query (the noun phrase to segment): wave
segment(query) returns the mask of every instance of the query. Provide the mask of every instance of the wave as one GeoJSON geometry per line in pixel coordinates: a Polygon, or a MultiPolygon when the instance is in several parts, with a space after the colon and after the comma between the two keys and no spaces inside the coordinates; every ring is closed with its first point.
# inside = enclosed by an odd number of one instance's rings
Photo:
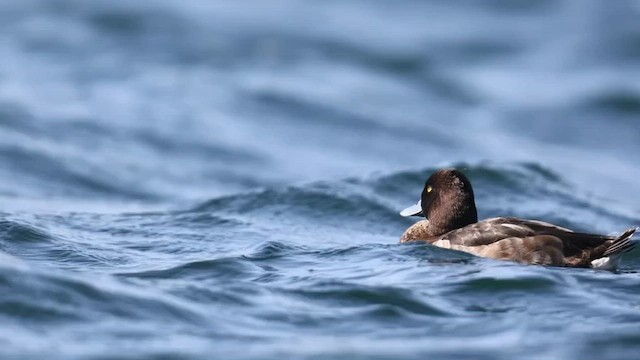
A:
{"type": "Polygon", "coordinates": [[[53,271],[45,272],[30,267],[21,269],[3,267],[0,270],[0,286],[4,295],[0,308],[0,314],[16,319],[21,319],[29,323],[43,323],[90,320],[98,314],[110,318],[120,318],[128,321],[137,320],[146,320],[157,321],[159,313],[166,320],[170,319],[177,322],[198,323],[200,318],[197,314],[197,310],[158,292],[151,292],[149,288],[141,292],[115,282],[106,276],[95,275],[93,279],[80,277],[53,271]]]}
{"type": "MultiPolygon", "coordinates": [[[[395,244],[402,233],[415,220],[399,217],[398,211],[416,201],[426,178],[436,168],[427,168],[332,182],[316,182],[280,187],[275,187],[215,198],[186,209],[152,213],[110,214],[101,215],[79,213],[64,219],[53,215],[40,217],[36,220],[20,216],[2,219],[0,228],[5,250],[21,257],[37,260],[52,259],[73,264],[105,267],[139,263],[140,252],[151,251],[163,257],[190,253],[181,246],[197,249],[213,248],[235,257],[233,250],[236,243],[264,247],[247,257],[268,259],[292,253],[303,255],[306,250],[297,246],[323,245],[323,251],[344,251],[344,244],[349,244],[357,251],[371,244],[395,244]],[[89,238],[101,239],[101,247],[90,246],[89,238]],[[115,249],[124,247],[128,251],[118,253],[115,249]]],[[[571,185],[559,174],[536,163],[490,164],[458,164],[453,165],[466,171],[474,184],[480,217],[515,216],[548,221],[581,231],[615,233],[640,223],[640,219],[619,212],[571,185]]],[[[178,268],[176,272],[194,270],[178,268]]]]}
{"type": "MultiPolygon", "coordinates": [[[[379,230],[379,223],[395,225],[406,224],[406,220],[398,217],[397,212],[407,205],[417,201],[425,180],[436,168],[427,168],[420,170],[401,171],[384,175],[375,175],[368,178],[349,178],[336,182],[316,182],[293,186],[272,188],[213,199],[196,206],[188,211],[237,214],[249,217],[275,219],[286,222],[293,219],[328,224],[348,219],[356,225],[369,218],[373,231],[379,230]]],[[[575,187],[560,174],[538,163],[526,162],[522,163],[499,164],[483,163],[478,164],[456,163],[450,165],[464,171],[471,178],[475,190],[481,217],[502,216],[534,217],[567,226],[592,231],[598,230],[602,227],[588,229],[596,216],[603,225],[624,224],[611,227],[611,231],[620,231],[640,220],[632,216],[619,212],[607,202],[575,187]]]]}

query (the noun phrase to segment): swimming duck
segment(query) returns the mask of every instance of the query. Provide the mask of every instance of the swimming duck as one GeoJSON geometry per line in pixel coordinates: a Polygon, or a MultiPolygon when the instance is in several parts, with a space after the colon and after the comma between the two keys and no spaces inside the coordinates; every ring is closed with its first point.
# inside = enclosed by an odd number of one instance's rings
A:
{"type": "Polygon", "coordinates": [[[492,218],[478,222],[473,190],[470,182],[464,174],[455,169],[443,169],[432,174],[425,183],[420,202],[403,210],[400,214],[404,216],[424,216],[428,220],[422,220],[409,227],[402,236],[400,242],[425,241],[436,246],[462,251],[485,257],[504,260],[510,260],[522,263],[572,267],[588,267],[612,270],[616,268],[622,254],[632,250],[636,244],[630,240],[637,228],[631,228],[618,237],[602,235],[581,233],[545,222],[508,217],[492,218]]]}

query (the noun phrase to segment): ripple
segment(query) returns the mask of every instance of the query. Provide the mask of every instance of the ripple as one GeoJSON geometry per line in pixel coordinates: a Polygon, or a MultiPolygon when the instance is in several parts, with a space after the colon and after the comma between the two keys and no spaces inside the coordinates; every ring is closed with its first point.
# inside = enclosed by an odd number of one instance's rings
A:
{"type": "Polygon", "coordinates": [[[247,262],[237,258],[221,258],[211,260],[195,261],[166,269],[158,270],[150,270],[139,272],[117,274],[118,276],[125,277],[145,279],[177,279],[204,280],[218,278],[229,280],[246,278],[255,273],[256,267],[247,262]]]}
{"type": "Polygon", "coordinates": [[[636,115],[640,114],[640,93],[629,91],[616,91],[602,94],[592,99],[588,100],[587,105],[588,107],[607,111],[620,113],[628,115],[636,115]]]}
{"type": "Polygon", "coordinates": [[[13,221],[0,219],[0,234],[2,240],[8,243],[50,243],[52,240],[52,235],[43,230],[29,224],[21,223],[13,221]]]}
{"type": "Polygon", "coordinates": [[[301,249],[301,247],[297,247],[286,245],[280,242],[268,241],[257,246],[257,250],[248,255],[243,255],[243,258],[253,261],[266,261],[281,258],[287,256],[293,255],[301,249]]]}
{"type": "MultiPolygon", "coordinates": [[[[417,298],[413,292],[405,289],[386,286],[365,286],[354,284],[330,282],[325,284],[321,283],[316,284],[313,288],[308,289],[284,290],[288,295],[301,297],[309,301],[327,303],[328,306],[361,307],[371,305],[380,306],[397,309],[415,314],[429,316],[451,316],[450,312],[428,303],[425,299],[417,298]]],[[[375,308],[374,313],[381,308],[375,308]]]]}
{"type": "Polygon", "coordinates": [[[223,211],[227,213],[237,213],[245,215],[272,217],[284,217],[280,220],[286,220],[285,215],[294,218],[314,219],[326,223],[330,219],[343,220],[345,216],[356,217],[365,216],[369,217],[378,216],[396,220],[395,211],[380,203],[375,199],[357,191],[357,189],[350,189],[347,180],[336,184],[320,183],[315,183],[299,187],[290,187],[274,189],[267,189],[259,192],[236,195],[214,199],[195,207],[192,211],[202,212],[207,211],[223,211]]]}
{"type": "Polygon", "coordinates": [[[174,302],[165,300],[156,295],[137,293],[127,289],[104,278],[97,283],[56,274],[41,274],[37,272],[0,269],[0,287],[5,295],[0,303],[0,312],[5,316],[15,319],[21,319],[29,323],[39,323],[48,324],[54,321],[60,322],[75,321],[86,321],[98,316],[118,317],[129,320],[136,319],[157,320],[159,315],[168,320],[184,322],[198,322],[200,318],[191,310],[178,305],[174,302]]]}
{"type": "Polygon", "coordinates": [[[556,282],[550,279],[538,277],[522,277],[518,278],[505,279],[491,278],[476,278],[468,280],[458,284],[458,291],[462,293],[475,293],[486,292],[491,293],[517,291],[547,291],[551,292],[557,284],[556,282]]]}

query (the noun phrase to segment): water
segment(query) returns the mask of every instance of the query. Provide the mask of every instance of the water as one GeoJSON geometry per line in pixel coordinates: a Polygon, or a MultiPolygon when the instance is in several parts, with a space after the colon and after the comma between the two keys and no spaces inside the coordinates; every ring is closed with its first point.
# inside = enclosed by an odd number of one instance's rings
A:
{"type": "Polygon", "coordinates": [[[397,240],[413,220],[399,217],[398,211],[416,201],[426,177],[437,168],[454,165],[463,168],[475,186],[480,217],[510,215],[545,220],[584,231],[615,233],[640,223],[640,140],[640,7],[636,1],[315,1],[143,1],[22,0],[0,2],[0,358],[33,359],[366,359],[636,359],[640,350],[640,251],[628,254],[619,273],[526,266],[489,260],[423,245],[400,245],[397,240]]]}

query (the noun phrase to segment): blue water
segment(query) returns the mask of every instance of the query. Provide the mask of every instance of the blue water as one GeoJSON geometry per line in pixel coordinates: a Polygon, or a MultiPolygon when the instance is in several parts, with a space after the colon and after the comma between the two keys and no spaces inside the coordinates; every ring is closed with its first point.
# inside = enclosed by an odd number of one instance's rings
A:
{"type": "Polygon", "coordinates": [[[437,1],[149,0],[145,1],[5,0],[0,5],[0,359],[638,359],[640,347],[640,249],[627,255],[619,272],[537,267],[490,260],[419,244],[399,245],[399,236],[415,220],[398,217],[398,211],[416,201],[426,177],[437,168],[455,165],[465,170],[475,187],[480,217],[508,215],[544,220],[580,230],[612,234],[640,224],[640,4],[636,1],[549,1],[543,0],[437,1]]]}

